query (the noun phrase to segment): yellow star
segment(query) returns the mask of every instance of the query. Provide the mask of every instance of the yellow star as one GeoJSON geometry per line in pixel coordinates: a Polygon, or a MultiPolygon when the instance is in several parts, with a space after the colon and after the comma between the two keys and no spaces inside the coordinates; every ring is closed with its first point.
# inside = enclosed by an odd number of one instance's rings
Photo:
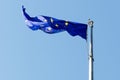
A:
{"type": "Polygon", "coordinates": [[[67,25],[69,24],[67,20],[65,23],[65,26],[69,26],[67,25]]]}
{"type": "Polygon", "coordinates": [[[59,27],[59,25],[57,24],[54,26],[59,27]]]}
{"type": "Polygon", "coordinates": [[[51,17],[50,21],[53,23],[53,19],[51,17]]]}
{"type": "Polygon", "coordinates": [[[44,22],[47,22],[46,18],[45,20],[44,18],[44,22]]]}

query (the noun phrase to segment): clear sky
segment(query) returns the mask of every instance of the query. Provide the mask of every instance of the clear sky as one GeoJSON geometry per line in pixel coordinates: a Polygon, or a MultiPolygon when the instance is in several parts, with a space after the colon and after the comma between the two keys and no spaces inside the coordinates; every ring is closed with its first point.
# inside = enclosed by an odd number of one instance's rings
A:
{"type": "Polygon", "coordinates": [[[95,80],[120,80],[120,49],[119,44],[120,38],[119,33],[120,35],[120,9],[119,11],[120,5],[120,1],[118,0],[0,0],[0,80],[88,80],[88,44],[85,40],[78,36],[74,37],[71,36],[66,32],[51,35],[45,33],[41,31],[33,31],[28,28],[25,24],[24,22],[24,18],[22,14],[21,6],[24,5],[26,8],[28,13],[32,16],[42,15],[51,16],[60,19],[68,20],[83,23],[87,23],[89,18],[91,18],[94,22],[94,56],[95,60],[94,65],[94,76],[95,80]]]}

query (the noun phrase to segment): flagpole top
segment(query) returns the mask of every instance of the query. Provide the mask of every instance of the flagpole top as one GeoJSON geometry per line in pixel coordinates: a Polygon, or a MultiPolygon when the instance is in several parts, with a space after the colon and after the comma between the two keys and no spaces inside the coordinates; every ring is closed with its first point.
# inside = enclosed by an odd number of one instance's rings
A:
{"type": "Polygon", "coordinates": [[[88,27],[89,25],[92,29],[93,28],[93,24],[94,22],[92,20],[88,19],[88,27]]]}

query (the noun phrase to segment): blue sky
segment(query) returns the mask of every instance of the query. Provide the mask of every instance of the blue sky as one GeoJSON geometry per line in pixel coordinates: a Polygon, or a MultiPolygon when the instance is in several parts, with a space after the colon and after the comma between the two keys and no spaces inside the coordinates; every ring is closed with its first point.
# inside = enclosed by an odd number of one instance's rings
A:
{"type": "Polygon", "coordinates": [[[24,22],[24,18],[22,14],[21,6],[24,5],[26,8],[28,13],[32,16],[42,15],[51,16],[60,19],[68,20],[77,22],[86,23],[87,23],[89,18],[91,18],[94,22],[94,56],[95,60],[94,65],[94,76],[95,80],[119,80],[120,69],[120,47],[119,49],[120,42],[119,44],[120,39],[119,35],[120,33],[119,31],[120,29],[119,25],[120,13],[119,9],[120,5],[119,6],[120,1],[118,0],[62,0],[21,0],[17,1],[13,0],[11,1],[5,0],[1,0],[0,3],[0,59],[0,80],[88,80],[88,43],[83,39],[77,36],[75,37],[70,36],[67,32],[64,32],[57,34],[50,35],[42,32],[43,31],[33,31],[28,28],[25,24],[24,22]]]}

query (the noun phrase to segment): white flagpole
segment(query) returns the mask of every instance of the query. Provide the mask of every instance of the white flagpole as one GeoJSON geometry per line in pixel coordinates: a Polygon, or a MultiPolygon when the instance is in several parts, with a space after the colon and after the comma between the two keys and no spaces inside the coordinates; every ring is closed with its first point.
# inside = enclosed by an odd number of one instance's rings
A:
{"type": "Polygon", "coordinates": [[[94,80],[94,75],[93,71],[95,71],[93,69],[94,65],[93,67],[94,63],[93,65],[94,60],[93,53],[93,21],[91,21],[90,18],[88,24],[90,28],[90,35],[89,48],[89,80],[94,80]]]}

